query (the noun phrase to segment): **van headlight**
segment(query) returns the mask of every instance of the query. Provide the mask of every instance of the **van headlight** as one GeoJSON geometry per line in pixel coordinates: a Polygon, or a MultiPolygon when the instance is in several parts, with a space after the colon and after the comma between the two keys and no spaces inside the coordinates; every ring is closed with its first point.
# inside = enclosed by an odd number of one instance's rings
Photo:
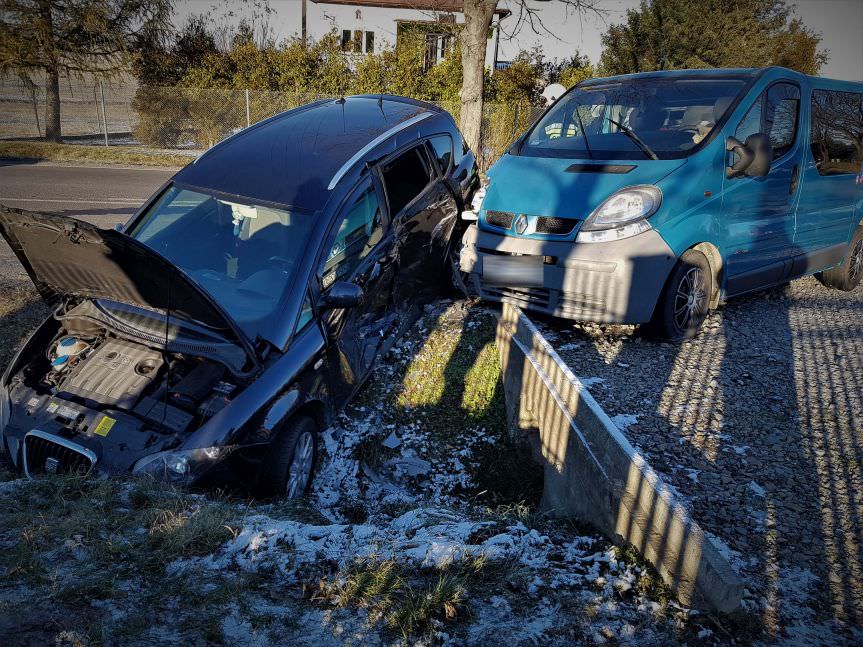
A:
{"type": "Polygon", "coordinates": [[[133,475],[147,475],[171,482],[187,482],[217,462],[223,459],[236,448],[231,446],[181,450],[172,450],[160,452],[139,459],[132,468],[133,475]]]}
{"type": "Polygon", "coordinates": [[[661,203],[662,192],[656,187],[649,185],[639,185],[626,188],[615,193],[603,202],[598,208],[593,211],[582,226],[577,239],[580,242],[600,242],[600,240],[611,240],[628,237],[651,228],[645,220],[657,211],[661,203]],[[606,235],[596,236],[596,232],[610,232],[606,235]]]}

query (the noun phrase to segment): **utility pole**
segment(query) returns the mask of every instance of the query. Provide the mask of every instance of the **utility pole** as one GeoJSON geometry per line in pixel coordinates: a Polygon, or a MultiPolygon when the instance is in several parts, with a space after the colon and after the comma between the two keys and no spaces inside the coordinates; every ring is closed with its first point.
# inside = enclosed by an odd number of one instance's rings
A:
{"type": "Polygon", "coordinates": [[[491,72],[492,75],[496,74],[499,51],[500,24],[500,18],[499,16],[495,24],[495,39],[493,61],[491,72]]]}
{"type": "Polygon", "coordinates": [[[301,35],[303,43],[306,44],[307,40],[307,0],[301,0],[301,35]]]}

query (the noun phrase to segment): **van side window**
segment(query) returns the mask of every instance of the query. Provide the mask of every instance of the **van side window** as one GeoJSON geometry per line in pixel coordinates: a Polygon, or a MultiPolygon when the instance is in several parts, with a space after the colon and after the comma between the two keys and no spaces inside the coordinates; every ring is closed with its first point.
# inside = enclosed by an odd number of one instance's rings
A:
{"type": "Polygon", "coordinates": [[[736,129],[734,137],[744,143],[748,136],[761,132],[761,119],[763,99],[763,95],[760,95],[747,112],[736,129]]]}
{"type": "Polygon", "coordinates": [[[431,181],[430,171],[418,148],[413,148],[390,162],[383,168],[383,178],[389,205],[391,218],[396,216],[426,188],[431,181]]]}
{"type": "Polygon", "coordinates": [[[851,173],[856,174],[861,172],[863,164],[863,94],[837,91],[816,90],[812,92],[810,146],[820,175],[830,175],[851,173]]]}
{"type": "Polygon", "coordinates": [[[323,287],[327,288],[334,282],[347,279],[383,237],[383,227],[381,211],[376,191],[370,181],[366,180],[363,188],[356,192],[341,217],[336,237],[323,268],[323,287]]]}
{"type": "Polygon", "coordinates": [[[796,139],[799,110],[800,96],[799,88],[795,85],[787,83],[777,83],[768,88],[765,115],[765,132],[769,135],[773,150],[773,160],[777,159],[790,151],[796,139]]]}
{"type": "Polygon", "coordinates": [[[453,154],[453,144],[451,138],[447,135],[443,135],[430,138],[430,143],[435,153],[435,156],[441,170],[445,175],[449,172],[453,154]]]}

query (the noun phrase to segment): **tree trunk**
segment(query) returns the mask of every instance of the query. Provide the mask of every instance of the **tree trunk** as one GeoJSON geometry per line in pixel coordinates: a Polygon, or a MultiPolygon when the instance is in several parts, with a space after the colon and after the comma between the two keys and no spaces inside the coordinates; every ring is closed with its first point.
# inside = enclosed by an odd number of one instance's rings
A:
{"type": "Polygon", "coordinates": [[[482,155],[481,146],[481,135],[483,104],[485,60],[487,36],[498,0],[464,0],[464,12],[465,22],[460,36],[462,49],[463,83],[460,95],[461,104],[460,111],[460,128],[467,143],[479,159],[482,155]]]}
{"type": "Polygon", "coordinates": [[[47,141],[61,143],[60,99],[59,72],[56,66],[46,70],[46,113],[45,138],[47,141]]]}

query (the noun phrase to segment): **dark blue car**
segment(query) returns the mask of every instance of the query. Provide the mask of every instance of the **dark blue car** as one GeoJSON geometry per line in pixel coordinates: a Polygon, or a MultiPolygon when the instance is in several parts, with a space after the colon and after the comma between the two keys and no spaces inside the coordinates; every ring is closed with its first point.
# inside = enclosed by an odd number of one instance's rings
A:
{"type": "Polygon", "coordinates": [[[0,229],[54,312],[21,348],[0,382],[0,429],[6,449],[17,469],[28,475],[79,470],[149,474],[188,485],[219,474],[242,474],[269,492],[299,497],[309,485],[316,455],[316,435],[363,384],[377,357],[388,350],[448,280],[447,258],[461,235],[459,213],[476,180],[475,161],[449,114],[431,105],[397,97],[360,96],[313,103],[249,127],[204,153],[159,190],[121,231],[102,230],[80,221],[8,209],[0,209],[0,229]]]}

